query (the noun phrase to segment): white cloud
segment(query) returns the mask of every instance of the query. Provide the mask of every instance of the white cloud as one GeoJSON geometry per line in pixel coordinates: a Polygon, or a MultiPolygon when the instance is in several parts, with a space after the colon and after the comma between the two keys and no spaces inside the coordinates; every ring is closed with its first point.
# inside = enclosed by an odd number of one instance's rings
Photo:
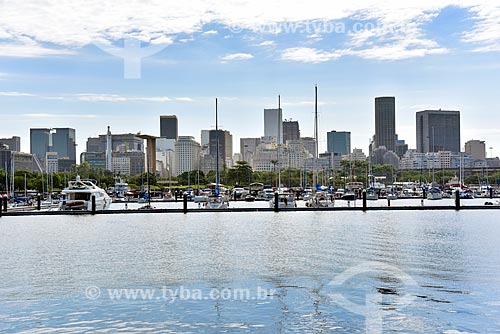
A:
{"type": "Polygon", "coordinates": [[[113,94],[100,94],[89,93],[85,94],[76,94],[77,99],[81,101],[94,102],[155,102],[159,103],[174,102],[192,102],[193,100],[187,97],[173,98],[162,96],[151,97],[125,96],[113,94]]]}
{"type": "Polygon", "coordinates": [[[30,58],[34,58],[50,56],[63,56],[75,54],[76,53],[72,50],[57,48],[50,48],[44,47],[40,45],[18,44],[0,44],[0,57],[9,57],[30,58]]]}
{"type": "Polygon", "coordinates": [[[46,119],[63,119],[70,118],[87,119],[91,119],[99,117],[97,115],[85,114],[58,114],[36,113],[31,113],[29,114],[22,114],[21,117],[31,118],[46,119]]]}
{"type": "Polygon", "coordinates": [[[186,43],[191,42],[195,40],[193,37],[189,37],[191,38],[184,38],[177,40],[181,43],[186,43]]]}
{"type": "Polygon", "coordinates": [[[400,44],[384,46],[377,46],[369,48],[362,50],[345,50],[344,54],[354,55],[365,59],[386,61],[397,60],[401,60],[410,58],[423,57],[427,55],[445,54],[449,52],[449,50],[445,48],[408,48],[407,46],[400,44]]]}
{"type": "Polygon", "coordinates": [[[477,45],[473,51],[478,52],[500,52],[500,3],[491,0],[489,3],[478,5],[471,8],[475,22],[474,29],[463,34],[463,41],[477,45]]]}
{"type": "Polygon", "coordinates": [[[263,47],[270,46],[274,46],[275,44],[275,42],[270,40],[266,40],[268,41],[264,41],[256,45],[259,46],[263,47]]]}
{"type": "Polygon", "coordinates": [[[36,95],[28,93],[16,92],[0,92],[0,96],[9,97],[36,97],[36,95]]]}
{"type": "Polygon", "coordinates": [[[191,98],[187,97],[181,97],[177,98],[174,98],[175,101],[182,102],[191,102],[195,101],[191,98]]]}
{"type": "MultiPolygon", "coordinates": [[[[329,22],[345,20],[376,24],[374,28],[348,33],[348,45],[336,47],[352,50],[364,55],[363,51],[383,47],[389,49],[394,46],[403,47],[398,53],[401,57],[411,57],[444,52],[441,46],[423,46],[434,42],[427,37],[425,28],[445,7],[454,6],[466,9],[472,15],[474,27],[470,32],[464,32],[463,39],[464,43],[472,43],[478,52],[500,50],[500,5],[498,1],[484,0],[389,0],[381,2],[377,0],[341,1],[323,1],[313,6],[304,6],[303,0],[215,0],[209,1],[201,0],[177,1],[173,0],[129,1],[125,4],[120,0],[90,0],[86,1],[74,0],[61,1],[57,0],[2,0],[0,4],[0,41],[0,55],[27,57],[55,56],[73,54],[75,48],[90,44],[94,41],[113,43],[125,38],[135,37],[145,43],[170,44],[180,35],[183,42],[190,41],[185,37],[196,33],[215,34],[215,30],[202,31],[208,24],[218,24],[232,28],[233,36],[237,36],[240,28],[262,33],[263,27],[272,28],[264,30],[263,34],[284,33],[288,30],[278,26],[284,23],[329,22]],[[405,40],[415,40],[421,47],[400,44],[405,40]]],[[[325,34],[315,28],[303,33],[317,39],[325,34]]]]}
{"type": "Polygon", "coordinates": [[[71,94],[56,96],[47,96],[21,92],[0,92],[0,97],[35,97],[50,100],[58,100],[75,99],[80,101],[93,102],[154,102],[158,103],[175,102],[194,102],[193,98],[185,97],[176,97],[172,98],[164,96],[127,96],[115,94],[82,93],[80,94],[71,94]]]}
{"type": "Polygon", "coordinates": [[[128,101],[128,99],[122,96],[111,94],[78,94],[77,96],[78,100],[92,102],[124,102],[128,101]]]}
{"type": "Polygon", "coordinates": [[[284,50],[281,56],[283,60],[293,61],[307,63],[318,63],[325,62],[336,59],[341,58],[342,54],[338,52],[329,52],[312,48],[298,47],[296,48],[289,48],[284,50]]]}
{"type": "Polygon", "coordinates": [[[203,35],[217,35],[218,33],[218,31],[214,30],[209,30],[204,32],[203,31],[203,35]]]}
{"type": "Polygon", "coordinates": [[[221,58],[222,62],[237,61],[248,60],[253,58],[255,57],[251,54],[247,53],[235,53],[231,54],[228,54],[221,58]]]}
{"type": "Polygon", "coordinates": [[[321,34],[317,33],[309,35],[308,34],[307,38],[314,41],[318,42],[323,40],[323,38],[321,34]]]}
{"type": "MultiPolygon", "coordinates": [[[[288,107],[311,107],[315,105],[315,101],[311,100],[303,100],[299,101],[284,101],[281,105],[288,107]]],[[[337,102],[329,100],[328,101],[322,100],[323,101],[318,101],[318,106],[334,105],[337,102]]]]}

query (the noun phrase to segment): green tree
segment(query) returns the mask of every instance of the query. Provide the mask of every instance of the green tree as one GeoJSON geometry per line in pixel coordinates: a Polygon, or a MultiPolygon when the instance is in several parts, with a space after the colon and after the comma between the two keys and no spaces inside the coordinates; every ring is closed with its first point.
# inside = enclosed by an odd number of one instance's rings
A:
{"type": "Polygon", "coordinates": [[[235,166],[227,170],[227,183],[233,185],[244,185],[249,186],[250,182],[249,180],[252,178],[252,169],[246,161],[238,161],[235,166]]]}
{"type": "Polygon", "coordinates": [[[199,182],[201,187],[207,183],[207,179],[205,176],[204,172],[200,170],[193,170],[195,171],[185,172],[183,173],[177,177],[177,181],[178,181],[180,186],[181,185],[187,186],[189,183],[191,187],[196,187],[198,183],[198,179],[199,177],[199,182]]]}

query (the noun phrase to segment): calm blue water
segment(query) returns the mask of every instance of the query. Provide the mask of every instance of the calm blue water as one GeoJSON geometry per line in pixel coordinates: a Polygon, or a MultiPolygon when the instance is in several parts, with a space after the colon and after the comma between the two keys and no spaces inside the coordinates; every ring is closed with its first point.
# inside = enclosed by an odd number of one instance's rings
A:
{"type": "Polygon", "coordinates": [[[343,333],[433,333],[500,333],[500,214],[492,211],[457,212],[356,212],[240,213],[140,215],[81,217],[0,218],[0,333],[343,333]],[[121,299],[111,298],[112,289],[140,289],[155,291],[152,298],[121,299]],[[235,295],[235,289],[248,289],[249,295],[242,298],[209,298],[211,290],[235,295]],[[186,292],[202,294],[201,298],[187,298],[186,292]],[[175,300],[167,293],[164,297],[160,291],[171,291],[175,300]]]}

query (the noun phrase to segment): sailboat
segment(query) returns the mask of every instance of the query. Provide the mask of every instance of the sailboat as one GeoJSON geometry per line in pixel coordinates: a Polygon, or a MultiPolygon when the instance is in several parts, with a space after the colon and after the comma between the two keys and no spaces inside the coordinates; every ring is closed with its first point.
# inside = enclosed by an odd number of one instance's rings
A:
{"type": "Polygon", "coordinates": [[[369,200],[378,200],[379,198],[378,194],[375,188],[375,177],[373,174],[373,170],[371,162],[371,157],[370,155],[369,167],[368,184],[368,188],[366,192],[366,199],[369,200]]]}
{"type": "MultiPolygon", "coordinates": [[[[276,164],[278,173],[277,178],[276,191],[278,194],[278,208],[293,208],[297,207],[297,205],[294,194],[287,189],[281,187],[281,177],[280,160],[280,156],[281,136],[281,97],[282,96],[278,95],[278,128],[276,140],[277,146],[277,157],[276,164]]],[[[275,208],[275,196],[273,196],[269,201],[270,208],[275,208]]]]}
{"type": "Polygon", "coordinates": [[[440,200],[443,198],[441,189],[436,185],[435,178],[435,169],[434,158],[433,156],[432,167],[432,182],[427,194],[427,199],[430,200],[440,200]]]}
{"type": "Polygon", "coordinates": [[[430,200],[441,200],[443,197],[442,191],[437,187],[433,187],[431,188],[430,188],[427,194],[427,199],[430,200]]]}
{"type": "Polygon", "coordinates": [[[214,194],[208,197],[204,207],[206,209],[227,209],[229,206],[229,202],[226,197],[220,195],[220,190],[219,185],[220,187],[219,163],[219,142],[218,119],[218,99],[216,98],[215,104],[216,138],[216,172],[215,189],[214,194]]]}

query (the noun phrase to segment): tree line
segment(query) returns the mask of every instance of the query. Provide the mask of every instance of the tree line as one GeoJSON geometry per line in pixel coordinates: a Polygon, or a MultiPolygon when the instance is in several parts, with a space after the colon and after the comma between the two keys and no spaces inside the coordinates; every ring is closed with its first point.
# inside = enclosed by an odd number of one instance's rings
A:
{"type": "MultiPolygon", "coordinates": [[[[105,188],[113,186],[118,181],[127,182],[131,188],[139,190],[149,181],[151,190],[164,190],[161,182],[168,179],[161,179],[156,175],[146,173],[134,176],[116,175],[110,171],[90,166],[86,161],[80,165],[72,166],[71,171],[56,173],[50,175],[34,172],[16,171],[14,175],[14,187],[16,191],[24,191],[26,184],[26,189],[36,191],[40,193],[46,192],[50,189],[57,192],[65,188],[69,180],[75,179],[78,174],[83,179],[94,179],[100,187],[105,188]]],[[[326,169],[318,168],[317,175],[317,183],[336,188],[343,188],[346,182],[360,182],[366,185],[370,175],[378,176],[381,183],[391,184],[397,181],[402,182],[414,182],[429,183],[434,180],[437,184],[445,185],[452,178],[458,175],[458,171],[450,170],[412,170],[398,171],[393,165],[376,165],[370,166],[367,161],[342,161],[339,169],[326,169]]],[[[252,183],[260,183],[273,186],[277,184],[278,172],[275,165],[274,171],[253,171],[246,161],[238,161],[235,166],[220,170],[220,183],[230,187],[237,186],[247,187],[252,183]]],[[[194,170],[172,178],[171,181],[177,181],[177,187],[203,187],[208,184],[215,183],[216,174],[214,170],[206,173],[200,170],[194,170]]],[[[313,172],[296,169],[281,169],[280,174],[281,185],[295,187],[314,187],[313,180],[313,172]]],[[[497,184],[500,179],[500,172],[487,174],[477,173],[469,176],[463,181],[467,184],[480,184],[487,178],[492,185],[497,184]]],[[[0,191],[7,192],[12,180],[11,175],[7,175],[7,181],[5,170],[0,169],[0,191]]]]}

